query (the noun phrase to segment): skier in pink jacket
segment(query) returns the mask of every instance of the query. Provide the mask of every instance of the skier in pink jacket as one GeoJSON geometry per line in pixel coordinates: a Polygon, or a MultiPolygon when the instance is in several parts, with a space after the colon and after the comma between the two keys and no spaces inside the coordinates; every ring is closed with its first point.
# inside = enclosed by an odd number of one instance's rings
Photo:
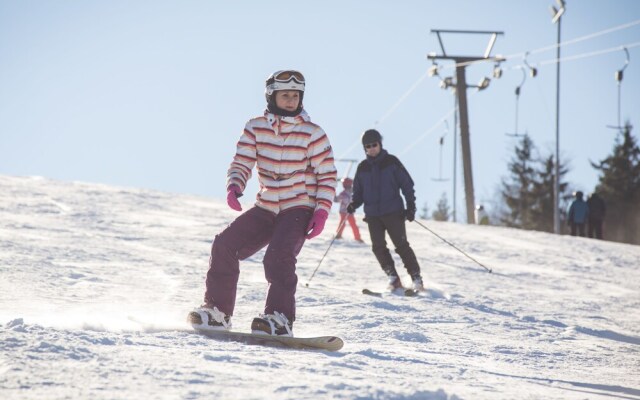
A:
{"type": "Polygon", "coordinates": [[[189,314],[189,322],[200,328],[216,330],[231,328],[231,317],[234,311],[239,270],[239,261],[248,258],[266,246],[263,262],[268,287],[264,312],[253,320],[251,327],[253,333],[293,336],[292,325],[295,318],[295,296],[297,283],[296,258],[306,240],[317,236],[323,231],[335,194],[337,176],[331,145],[323,129],[311,121],[303,106],[305,79],[300,72],[293,70],[276,71],[267,79],[265,92],[267,108],[264,114],[248,121],[238,142],[236,152],[227,174],[227,203],[233,210],[242,211],[238,198],[242,195],[256,166],[260,187],[254,206],[242,214],[215,238],[212,245],[203,304],[189,314]]]}
{"type": "Polygon", "coordinates": [[[342,180],[342,183],[344,190],[335,197],[334,201],[340,203],[339,213],[340,215],[340,220],[335,238],[340,239],[342,238],[342,234],[346,225],[347,221],[351,227],[355,240],[359,242],[364,243],[361,237],[354,215],[347,212],[347,206],[352,202],[353,188],[353,180],[347,177],[342,180]]]}

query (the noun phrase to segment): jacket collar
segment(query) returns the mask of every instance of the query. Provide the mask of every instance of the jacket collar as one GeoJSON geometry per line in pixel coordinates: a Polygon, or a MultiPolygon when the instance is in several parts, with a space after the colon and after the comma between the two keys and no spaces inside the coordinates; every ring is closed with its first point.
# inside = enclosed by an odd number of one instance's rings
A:
{"type": "Polygon", "coordinates": [[[388,152],[383,148],[377,156],[373,157],[367,155],[367,161],[372,164],[374,164],[378,163],[388,155],[388,152]]]}
{"type": "Polygon", "coordinates": [[[287,116],[280,116],[272,113],[265,109],[264,115],[267,119],[271,125],[278,122],[282,123],[297,124],[310,121],[310,117],[304,109],[296,116],[291,117],[287,116]]]}

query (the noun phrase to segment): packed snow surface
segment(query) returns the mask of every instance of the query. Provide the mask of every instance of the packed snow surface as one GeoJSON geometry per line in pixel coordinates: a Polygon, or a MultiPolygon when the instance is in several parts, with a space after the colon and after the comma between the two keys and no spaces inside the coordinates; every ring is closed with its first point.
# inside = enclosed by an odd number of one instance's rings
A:
{"type": "MultiPolygon", "coordinates": [[[[417,299],[388,295],[378,298],[360,294],[362,289],[383,290],[387,282],[368,245],[354,242],[348,226],[342,239],[334,242],[312,280],[308,281],[331,242],[337,223],[337,212],[331,216],[322,235],[307,242],[298,258],[297,320],[294,325],[295,336],[336,335],[346,340],[343,349],[336,353],[273,348],[218,341],[194,333],[184,320],[188,312],[202,301],[211,241],[236,215],[222,200],[94,184],[54,181],[42,178],[0,176],[0,399],[201,399],[327,399],[640,399],[640,246],[503,228],[428,221],[421,222],[494,272],[490,273],[416,223],[408,223],[408,236],[422,267],[428,291],[417,299]]],[[[252,318],[261,313],[266,288],[261,261],[262,252],[242,262],[237,304],[233,321],[234,329],[248,331],[252,318]]],[[[410,280],[396,257],[405,284],[410,280]]],[[[366,224],[357,216],[367,242],[366,224]]]]}

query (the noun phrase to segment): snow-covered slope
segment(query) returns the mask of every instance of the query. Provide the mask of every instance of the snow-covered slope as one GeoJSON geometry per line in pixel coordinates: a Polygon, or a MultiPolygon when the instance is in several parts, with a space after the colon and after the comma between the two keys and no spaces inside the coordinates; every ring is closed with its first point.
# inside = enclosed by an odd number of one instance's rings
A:
{"type": "MultiPolygon", "coordinates": [[[[429,288],[428,295],[417,298],[363,296],[361,288],[382,289],[386,281],[367,245],[354,242],[347,227],[344,240],[335,242],[312,281],[304,287],[328,247],[338,220],[333,214],[323,235],[307,243],[299,257],[298,318],[293,330],[297,336],[336,334],[347,342],[339,353],[287,350],[215,341],[192,333],[185,322],[186,313],[201,301],[211,239],[237,215],[222,202],[204,198],[92,184],[59,182],[46,179],[0,176],[0,399],[122,398],[337,399],[527,399],[640,398],[640,247],[502,228],[421,221],[494,271],[489,273],[415,223],[408,225],[409,238],[419,258],[429,288]]],[[[265,289],[260,253],[242,263],[234,327],[244,331],[261,310],[265,289]]]]}

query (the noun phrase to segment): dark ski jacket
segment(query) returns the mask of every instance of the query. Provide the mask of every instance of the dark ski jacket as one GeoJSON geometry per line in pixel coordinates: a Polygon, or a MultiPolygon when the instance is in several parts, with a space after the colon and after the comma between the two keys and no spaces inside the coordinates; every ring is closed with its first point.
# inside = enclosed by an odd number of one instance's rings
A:
{"type": "Polygon", "coordinates": [[[568,223],[582,224],[586,223],[589,213],[589,208],[587,204],[584,200],[580,199],[575,199],[571,204],[569,208],[568,217],[568,223]]]}
{"type": "Polygon", "coordinates": [[[589,219],[593,221],[603,220],[606,212],[606,208],[603,199],[594,192],[587,201],[587,203],[589,210],[589,219]]]}
{"type": "Polygon", "coordinates": [[[415,209],[415,199],[414,183],[408,172],[397,157],[389,154],[383,149],[376,157],[368,157],[359,164],[354,178],[352,203],[356,209],[364,203],[364,211],[366,216],[377,217],[406,210],[400,194],[401,190],[407,203],[407,209],[415,209]]]}

